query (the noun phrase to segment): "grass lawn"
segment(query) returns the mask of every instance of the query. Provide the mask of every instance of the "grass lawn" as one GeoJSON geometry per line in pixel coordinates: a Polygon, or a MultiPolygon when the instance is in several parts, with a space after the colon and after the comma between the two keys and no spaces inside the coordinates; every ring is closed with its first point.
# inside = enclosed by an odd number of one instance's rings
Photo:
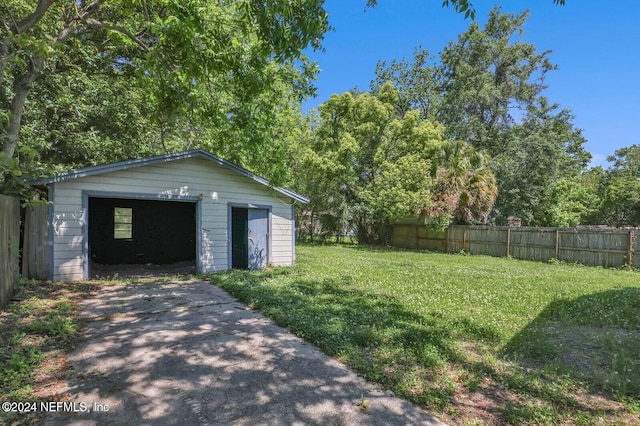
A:
{"type": "Polygon", "coordinates": [[[341,245],[317,246],[298,246],[298,264],[292,268],[276,268],[263,271],[234,271],[210,276],[211,281],[361,373],[365,377],[384,386],[452,424],[640,424],[640,276],[639,272],[557,264],[547,264],[510,259],[391,250],[341,245]]]}

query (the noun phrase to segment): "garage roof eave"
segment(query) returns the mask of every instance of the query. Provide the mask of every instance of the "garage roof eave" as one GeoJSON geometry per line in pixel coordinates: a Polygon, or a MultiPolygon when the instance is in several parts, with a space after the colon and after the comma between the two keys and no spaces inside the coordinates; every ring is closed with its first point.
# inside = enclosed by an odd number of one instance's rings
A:
{"type": "Polygon", "coordinates": [[[271,188],[277,192],[303,204],[309,203],[309,199],[295,192],[285,188],[278,187],[274,187],[265,179],[250,172],[243,168],[206,151],[202,149],[193,150],[176,153],[165,154],[146,158],[129,160],[114,163],[92,166],[82,168],[57,176],[28,182],[29,185],[36,186],[46,185],[84,177],[97,175],[116,171],[120,171],[143,166],[197,157],[204,158],[239,174],[251,179],[256,182],[271,188]]]}

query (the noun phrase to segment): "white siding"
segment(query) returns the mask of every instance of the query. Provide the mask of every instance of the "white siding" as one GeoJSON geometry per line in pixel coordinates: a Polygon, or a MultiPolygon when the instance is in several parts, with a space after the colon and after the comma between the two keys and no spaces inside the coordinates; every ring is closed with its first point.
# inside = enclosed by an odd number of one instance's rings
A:
{"type": "Polygon", "coordinates": [[[234,203],[270,206],[272,213],[270,226],[271,254],[271,263],[277,265],[291,265],[293,261],[293,244],[294,232],[291,206],[292,200],[251,179],[203,158],[189,158],[69,180],[53,184],[54,192],[53,217],[53,280],[73,280],[82,279],[84,274],[83,255],[83,222],[85,218],[82,202],[83,191],[139,195],[169,195],[173,197],[201,197],[200,261],[201,272],[214,272],[229,269],[228,248],[229,232],[228,203],[234,203]]]}

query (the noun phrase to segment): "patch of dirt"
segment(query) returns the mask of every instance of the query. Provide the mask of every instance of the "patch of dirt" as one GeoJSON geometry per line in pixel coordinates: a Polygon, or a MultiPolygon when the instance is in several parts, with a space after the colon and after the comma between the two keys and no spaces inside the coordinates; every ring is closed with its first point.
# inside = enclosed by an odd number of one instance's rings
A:
{"type": "Polygon", "coordinates": [[[63,392],[66,387],[66,376],[69,369],[66,356],[62,355],[47,357],[40,367],[36,372],[35,381],[31,395],[36,398],[44,400],[57,400],[58,396],[63,392]]]}
{"type": "MultiPolygon", "coordinates": [[[[523,386],[521,372],[535,372],[540,366],[519,366],[503,359],[494,359],[490,365],[482,363],[483,356],[488,352],[485,346],[465,342],[458,347],[466,362],[450,364],[449,377],[455,384],[455,391],[450,404],[443,413],[436,413],[445,423],[453,425],[478,425],[489,426],[511,424],[507,418],[505,407],[529,407],[548,404],[557,405],[560,414],[563,396],[569,407],[564,413],[565,420],[557,419],[559,425],[582,424],[581,414],[598,424],[609,424],[640,425],[640,414],[612,396],[594,391],[586,387],[577,386],[571,389],[557,390],[555,402],[546,392],[554,392],[554,377],[544,374],[531,376],[532,384],[523,386]],[[548,385],[548,391],[542,391],[548,385]]],[[[636,332],[623,330],[581,326],[569,327],[554,327],[554,342],[567,348],[561,356],[564,363],[571,363],[596,375],[601,367],[597,365],[590,358],[604,356],[606,346],[598,340],[614,337],[618,339],[631,338],[637,336],[636,332]]]]}
{"type": "MultiPolygon", "coordinates": [[[[33,376],[28,383],[22,383],[23,389],[30,387],[27,400],[48,401],[58,401],[66,399],[63,392],[67,387],[67,376],[69,368],[66,355],[72,351],[81,338],[81,334],[78,329],[73,335],[62,338],[54,336],[45,336],[29,332],[26,327],[35,321],[62,315],[77,324],[77,314],[80,303],[83,299],[97,295],[98,286],[92,283],[83,282],[79,283],[47,282],[30,282],[14,294],[9,304],[0,311],[0,342],[9,342],[11,338],[24,332],[24,336],[18,346],[2,345],[0,356],[8,357],[16,350],[25,347],[34,347],[43,355],[43,359],[33,370],[33,376]],[[56,310],[61,306],[65,306],[65,310],[56,310]],[[70,303],[73,309],[67,309],[70,303]]],[[[21,414],[13,413],[0,420],[1,425],[4,420],[10,424],[40,424],[42,417],[39,413],[21,414]]],[[[0,389],[0,393],[15,391],[16,389],[0,389]]]]}
{"type": "Polygon", "coordinates": [[[545,331],[555,347],[559,349],[555,361],[572,367],[586,377],[594,377],[607,374],[610,370],[611,360],[611,350],[608,341],[620,341],[628,339],[635,339],[640,340],[640,332],[610,327],[601,327],[582,325],[567,326],[549,322],[545,327],[545,331]]]}

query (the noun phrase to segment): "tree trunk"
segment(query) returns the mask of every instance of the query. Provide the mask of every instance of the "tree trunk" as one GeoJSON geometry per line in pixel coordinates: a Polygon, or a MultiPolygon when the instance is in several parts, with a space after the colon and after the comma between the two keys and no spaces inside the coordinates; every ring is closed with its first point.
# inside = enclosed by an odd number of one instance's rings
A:
{"type": "MultiPolygon", "coordinates": [[[[31,62],[27,70],[14,80],[14,92],[9,111],[9,122],[2,143],[2,151],[9,159],[14,156],[18,146],[22,118],[26,101],[35,81],[43,71],[45,60],[44,55],[34,54],[31,58],[31,62]]],[[[14,23],[10,30],[12,35],[15,35],[31,31],[44,16],[49,8],[57,0],[39,0],[34,11],[21,21],[14,23]]],[[[72,35],[74,30],[92,14],[96,11],[105,0],[95,0],[83,8],[82,12],[70,18],[64,25],[58,36],[53,39],[54,44],[62,42],[72,35]]],[[[4,84],[4,79],[11,48],[10,37],[0,38],[0,83],[4,84]]]]}
{"type": "MultiPolygon", "coordinates": [[[[14,156],[18,143],[22,116],[24,112],[24,108],[27,97],[36,79],[42,71],[44,64],[44,57],[38,55],[34,55],[29,68],[22,76],[14,81],[14,96],[9,109],[9,122],[3,140],[2,152],[10,158],[14,156]]],[[[56,0],[39,0],[33,12],[21,20],[16,22],[11,15],[12,24],[10,28],[10,34],[15,35],[30,31],[44,16],[49,8],[56,0]]],[[[9,59],[12,44],[11,39],[8,35],[0,40],[0,87],[4,84],[5,74],[9,59]]]]}
{"type": "Polygon", "coordinates": [[[5,39],[0,42],[0,87],[4,87],[4,82],[5,72],[9,59],[9,46],[10,42],[9,39],[5,39]]]}
{"type": "Polygon", "coordinates": [[[37,55],[32,58],[30,67],[20,78],[15,81],[14,86],[14,96],[10,107],[9,116],[9,123],[5,137],[2,152],[9,158],[13,157],[17,148],[19,137],[22,117],[24,112],[24,108],[28,95],[32,88],[35,81],[41,73],[44,65],[44,57],[37,55]]]}

